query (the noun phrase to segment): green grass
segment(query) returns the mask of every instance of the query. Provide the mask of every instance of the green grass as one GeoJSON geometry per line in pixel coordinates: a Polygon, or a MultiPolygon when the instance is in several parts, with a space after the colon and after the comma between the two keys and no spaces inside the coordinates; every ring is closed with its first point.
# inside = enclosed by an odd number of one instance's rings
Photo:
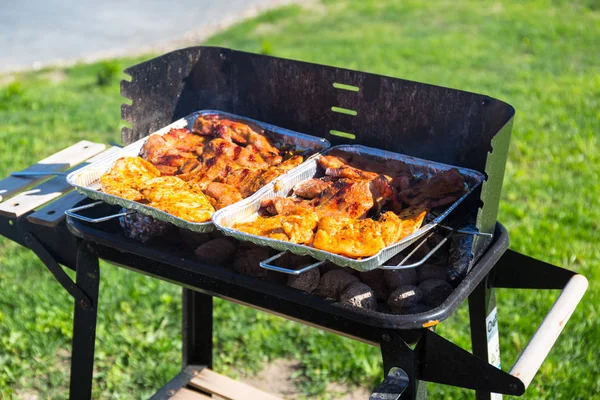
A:
{"type": "MultiPolygon", "coordinates": [[[[207,41],[211,44],[361,70],[488,94],[512,104],[517,110],[499,218],[509,228],[512,249],[585,274],[591,287],[526,394],[527,399],[600,399],[600,328],[597,321],[600,317],[600,203],[600,8],[597,1],[432,2],[398,1],[325,1],[275,10],[231,28],[207,41]]],[[[99,141],[120,140],[118,73],[114,70],[140,61],[128,59],[51,71],[20,74],[12,84],[0,88],[0,175],[17,170],[82,138],[99,141]]],[[[165,383],[179,368],[181,306],[178,287],[103,264],[94,388],[95,398],[144,398],[165,383]]],[[[63,398],[66,387],[72,301],[31,253],[0,239],[0,399],[28,391],[38,392],[41,398],[63,398]]],[[[266,361],[280,357],[293,357],[301,360],[298,382],[306,394],[322,394],[329,380],[371,386],[380,376],[379,350],[225,302],[215,302],[216,334],[216,369],[230,373],[257,371],[266,361]]],[[[501,290],[497,291],[504,370],[512,364],[554,300],[557,292],[501,290]]],[[[468,311],[463,307],[454,317],[440,326],[439,333],[469,350],[468,311]]],[[[431,398],[469,398],[472,392],[429,384],[431,398]]]]}

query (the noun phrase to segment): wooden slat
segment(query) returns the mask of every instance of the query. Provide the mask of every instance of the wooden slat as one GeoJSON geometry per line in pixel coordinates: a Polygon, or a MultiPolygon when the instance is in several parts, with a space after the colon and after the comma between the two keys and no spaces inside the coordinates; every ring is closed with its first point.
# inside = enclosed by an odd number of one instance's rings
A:
{"type": "Polygon", "coordinates": [[[185,388],[180,388],[173,396],[169,397],[169,400],[212,400],[212,398],[208,396],[198,392],[185,388]]]}
{"type": "MultiPolygon", "coordinates": [[[[72,208],[83,199],[86,197],[83,194],[73,191],[69,188],[69,193],[46,205],[42,208],[29,215],[27,218],[30,222],[50,227],[55,227],[63,221],[65,217],[65,211],[72,208]]],[[[84,165],[86,165],[99,159],[114,153],[121,149],[117,147],[112,147],[89,159],[84,165]]],[[[76,168],[76,169],[82,167],[83,165],[76,168]]]]}
{"type": "Polygon", "coordinates": [[[86,196],[75,191],[72,191],[44,207],[27,216],[27,220],[32,223],[50,227],[54,227],[61,223],[65,218],[65,211],[75,207],[76,204],[83,200],[86,196]]]}
{"type": "MultiPolygon", "coordinates": [[[[66,176],[57,176],[35,187],[18,194],[10,199],[0,204],[0,215],[16,218],[32,210],[57,198],[73,189],[66,181],[66,176]]],[[[78,166],[69,171],[78,169],[107,155],[112,151],[112,148],[91,158],[85,163],[78,166]]]]}
{"type": "Polygon", "coordinates": [[[261,391],[244,383],[240,382],[219,374],[209,369],[203,369],[201,372],[190,380],[189,385],[206,392],[212,393],[229,400],[281,400],[280,398],[261,391]]]}
{"type": "MultiPolygon", "coordinates": [[[[106,145],[92,142],[84,140],[77,143],[38,162],[38,163],[27,168],[21,171],[33,172],[46,171],[63,171],[80,163],[97,154],[105,149],[106,145]]],[[[33,177],[26,178],[10,176],[0,181],[0,201],[5,200],[22,190],[43,181],[48,178],[47,176],[33,177]]]]}

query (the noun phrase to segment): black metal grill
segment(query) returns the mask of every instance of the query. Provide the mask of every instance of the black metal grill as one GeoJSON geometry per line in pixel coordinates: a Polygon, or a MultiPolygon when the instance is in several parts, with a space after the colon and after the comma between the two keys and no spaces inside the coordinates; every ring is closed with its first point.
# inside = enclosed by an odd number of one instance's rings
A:
{"type": "MultiPolygon", "coordinates": [[[[477,235],[472,244],[473,264],[466,277],[440,306],[420,314],[397,315],[365,310],[334,302],[265,280],[243,275],[223,267],[203,264],[168,244],[150,246],[127,239],[115,221],[91,224],[67,217],[67,227],[45,228],[31,223],[24,218],[0,218],[0,233],[32,249],[76,300],[70,397],[76,399],[90,398],[91,390],[99,275],[98,258],[183,286],[183,371],[154,397],[167,398],[170,390],[186,385],[190,368],[210,367],[212,363],[212,296],[221,297],[381,347],[385,375],[383,383],[372,393],[371,399],[424,398],[424,380],[478,390],[478,399],[490,398],[490,392],[522,395],[539,365],[524,377],[519,371],[509,374],[489,364],[486,318],[495,311],[494,288],[564,288],[575,274],[508,250],[508,233],[496,220],[514,113],[510,105],[483,95],[349,70],[210,47],[194,47],[176,51],[125,70],[133,79],[122,83],[122,94],[133,102],[122,106],[123,119],[132,123],[132,128],[123,128],[123,142],[129,143],[199,109],[215,109],[233,113],[328,139],[333,144],[353,143],[389,150],[485,172],[487,178],[480,190],[456,210],[458,218],[476,214],[476,226],[480,232],[493,233],[493,239],[477,235]],[[450,316],[468,297],[473,355],[433,333],[431,327],[450,316]],[[57,261],[77,270],[77,282],[73,283],[58,266],[57,261]],[[333,107],[355,111],[351,113],[338,113],[333,107]]],[[[103,205],[91,211],[100,215],[114,213],[114,206],[103,205]]],[[[550,347],[542,346],[539,357],[544,358],[550,347]]]]}

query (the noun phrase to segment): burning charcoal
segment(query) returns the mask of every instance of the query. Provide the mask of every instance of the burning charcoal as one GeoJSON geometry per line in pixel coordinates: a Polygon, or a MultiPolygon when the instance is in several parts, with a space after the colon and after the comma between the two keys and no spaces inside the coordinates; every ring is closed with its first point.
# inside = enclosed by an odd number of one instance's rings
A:
{"type": "Polygon", "coordinates": [[[223,265],[229,262],[233,258],[236,253],[237,245],[233,240],[224,238],[219,238],[208,241],[196,248],[195,255],[198,260],[208,264],[219,265],[223,265]]]}
{"type": "Polygon", "coordinates": [[[268,274],[266,269],[260,267],[259,263],[267,259],[272,256],[271,250],[267,248],[255,246],[251,248],[241,248],[236,252],[233,266],[234,270],[243,274],[259,277],[266,277],[268,274]]]}
{"type": "MultiPolygon", "coordinates": [[[[155,237],[166,235],[173,226],[169,223],[156,220],[149,216],[135,212],[120,217],[119,220],[120,224],[124,231],[125,236],[131,239],[143,242],[144,243],[155,237]]],[[[125,212],[126,210],[122,208],[121,212],[125,212]]]]}
{"type": "Polygon", "coordinates": [[[423,295],[423,302],[429,306],[436,307],[443,303],[446,299],[453,291],[453,287],[447,282],[443,280],[435,279],[431,279],[421,282],[417,287],[422,291],[423,295]]]}
{"type": "Polygon", "coordinates": [[[384,275],[384,271],[380,269],[374,269],[373,271],[359,272],[359,277],[361,281],[371,287],[375,294],[377,300],[385,301],[389,295],[390,291],[386,282],[384,275]]]}
{"type": "Polygon", "coordinates": [[[462,234],[458,234],[451,237],[450,252],[449,258],[450,272],[450,282],[459,282],[464,278],[468,271],[471,262],[473,258],[471,251],[473,244],[474,235],[462,234]]]}
{"type": "Polygon", "coordinates": [[[417,273],[414,267],[409,269],[389,270],[384,270],[384,276],[385,280],[390,290],[393,290],[403,285],[416,285],[418,281],[417,280],[417,273]]]}
{"type": "Polygon", "coordinates": [[[341,292],[340,297],[340,302],[350,304],[354,306],[370,310],[375,310],[377,307],[377,301],[373,292],[370,287],[363,283],[359,282],[354,282],[341,292]]]}
{"type": "Polygon", "coordinates": [[[287,286],[301,290],[310,293],[316,289],[319,285],[320,279],[320,273],[318,268],[313,268],[301,274],[297,275],[290,275],[287,281],[287,286]]]}
{"type": "Polygon", "coordinates": [[[387,303],[392,311],[398,313],[408,313],[409,309],[418,303],[422,301],[423,297],[422,291],[417,287],[413,285],[402,285],[395,289],[388,298],[387,303]]]}
{"type": "Polygon", "coordinates": [[[189,247],[194,249],[212,239],[209,233],[200,233],[191,231],[183,228],[179,228],[180,237],[185,244],[189,247]]]}
{"type": "Polygon", "coordinates": [[[426,280],[435,279],[442,280],[446,281],[447,279],[449,270],[448,267],[444,266],[429,264],[424,264],[416,268],[415,267],[417,274],[418,282],[422,282],[426,280]]]}
{"type": "Polygon", "coordinates": [[[356,277],[341,269],[334,269],[322,275],[320,281],[319,285],[316,291],[319,294],[336,300],[342,291],[352,284],[360,280],[356,277]]]}

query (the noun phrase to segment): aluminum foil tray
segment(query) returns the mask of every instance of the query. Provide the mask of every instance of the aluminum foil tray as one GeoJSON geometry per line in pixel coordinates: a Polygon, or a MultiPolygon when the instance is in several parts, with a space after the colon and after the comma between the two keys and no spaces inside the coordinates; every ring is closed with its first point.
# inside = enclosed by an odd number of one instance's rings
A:
{"type": "MultiPolygon", "coordinates": [[[[112,168],[119,158],[130,156],[138,156],[141,149],[151,134],[123,148],[119,151],[67,175],[67,182],[89,198],[100,200],[113,205],[119,205],[129,210],[133,210],[152,217],[158,220],[168,222],[182,228],[197,232],[207,232],[215,229],[212,221],[200,223],[190,222],[150,206],[109,194],[100,191],[99,179],[112,168]]],[[[267,136],[274,141],[274,145],[279,148],[292,149],[308,156],[306,162],[330,147],[330,143],[324,139],[292,131],[269,124],[225,112],[214,110],[203,110],[191,114],[159,130],[153,134],[163,135],[167,133],[173,128],[191,128],[199,115],[214,114],[245,123],[253,123],[264,129],[267,136]]],[[[255,193],[261,192],[267,187],[263,187],[255,193]]],[[[294,167],[289,173],[302,166],[294,167]]]]}
{"type": "Polygon", "coordinates": [[[235,223],[247,221],[256,218],[262,200],[282,196],[289,196],[293,187],[297,184],[306,180],[323,175],[317,162],[319,157],[312,158],[294,170],[290,171],[264,187],[257,193],[237,203],[217,211],[213,216],[213,221],[218,229],[225,234],[240,240],[249,241],[258,245],[271,247],[281,251],[289,251],[298,255],[307,255],[322,261],[327,260],[341,266],[353,268],[360,271],[369,271],[377,268],[434,228],[443,220],[470,194],[482,183],[485,177],[482,173],[472,170],[435,162],[377,149],[356,145],[341,145],[333,147],[324,153],[335,149],[350,153],[355,153],[377,158],[384,162],[391,159],[405,162],[413,167],[413,173],[417,176],[431,175],[435,172],[455,168],[464,176],[468,189],[463,196],[445,209],[415,232],[400,241],[385,248],[375,255],[367,258],[359,259],[354,259],[307,246],[250,234],[233,229],[235,223]]]}

